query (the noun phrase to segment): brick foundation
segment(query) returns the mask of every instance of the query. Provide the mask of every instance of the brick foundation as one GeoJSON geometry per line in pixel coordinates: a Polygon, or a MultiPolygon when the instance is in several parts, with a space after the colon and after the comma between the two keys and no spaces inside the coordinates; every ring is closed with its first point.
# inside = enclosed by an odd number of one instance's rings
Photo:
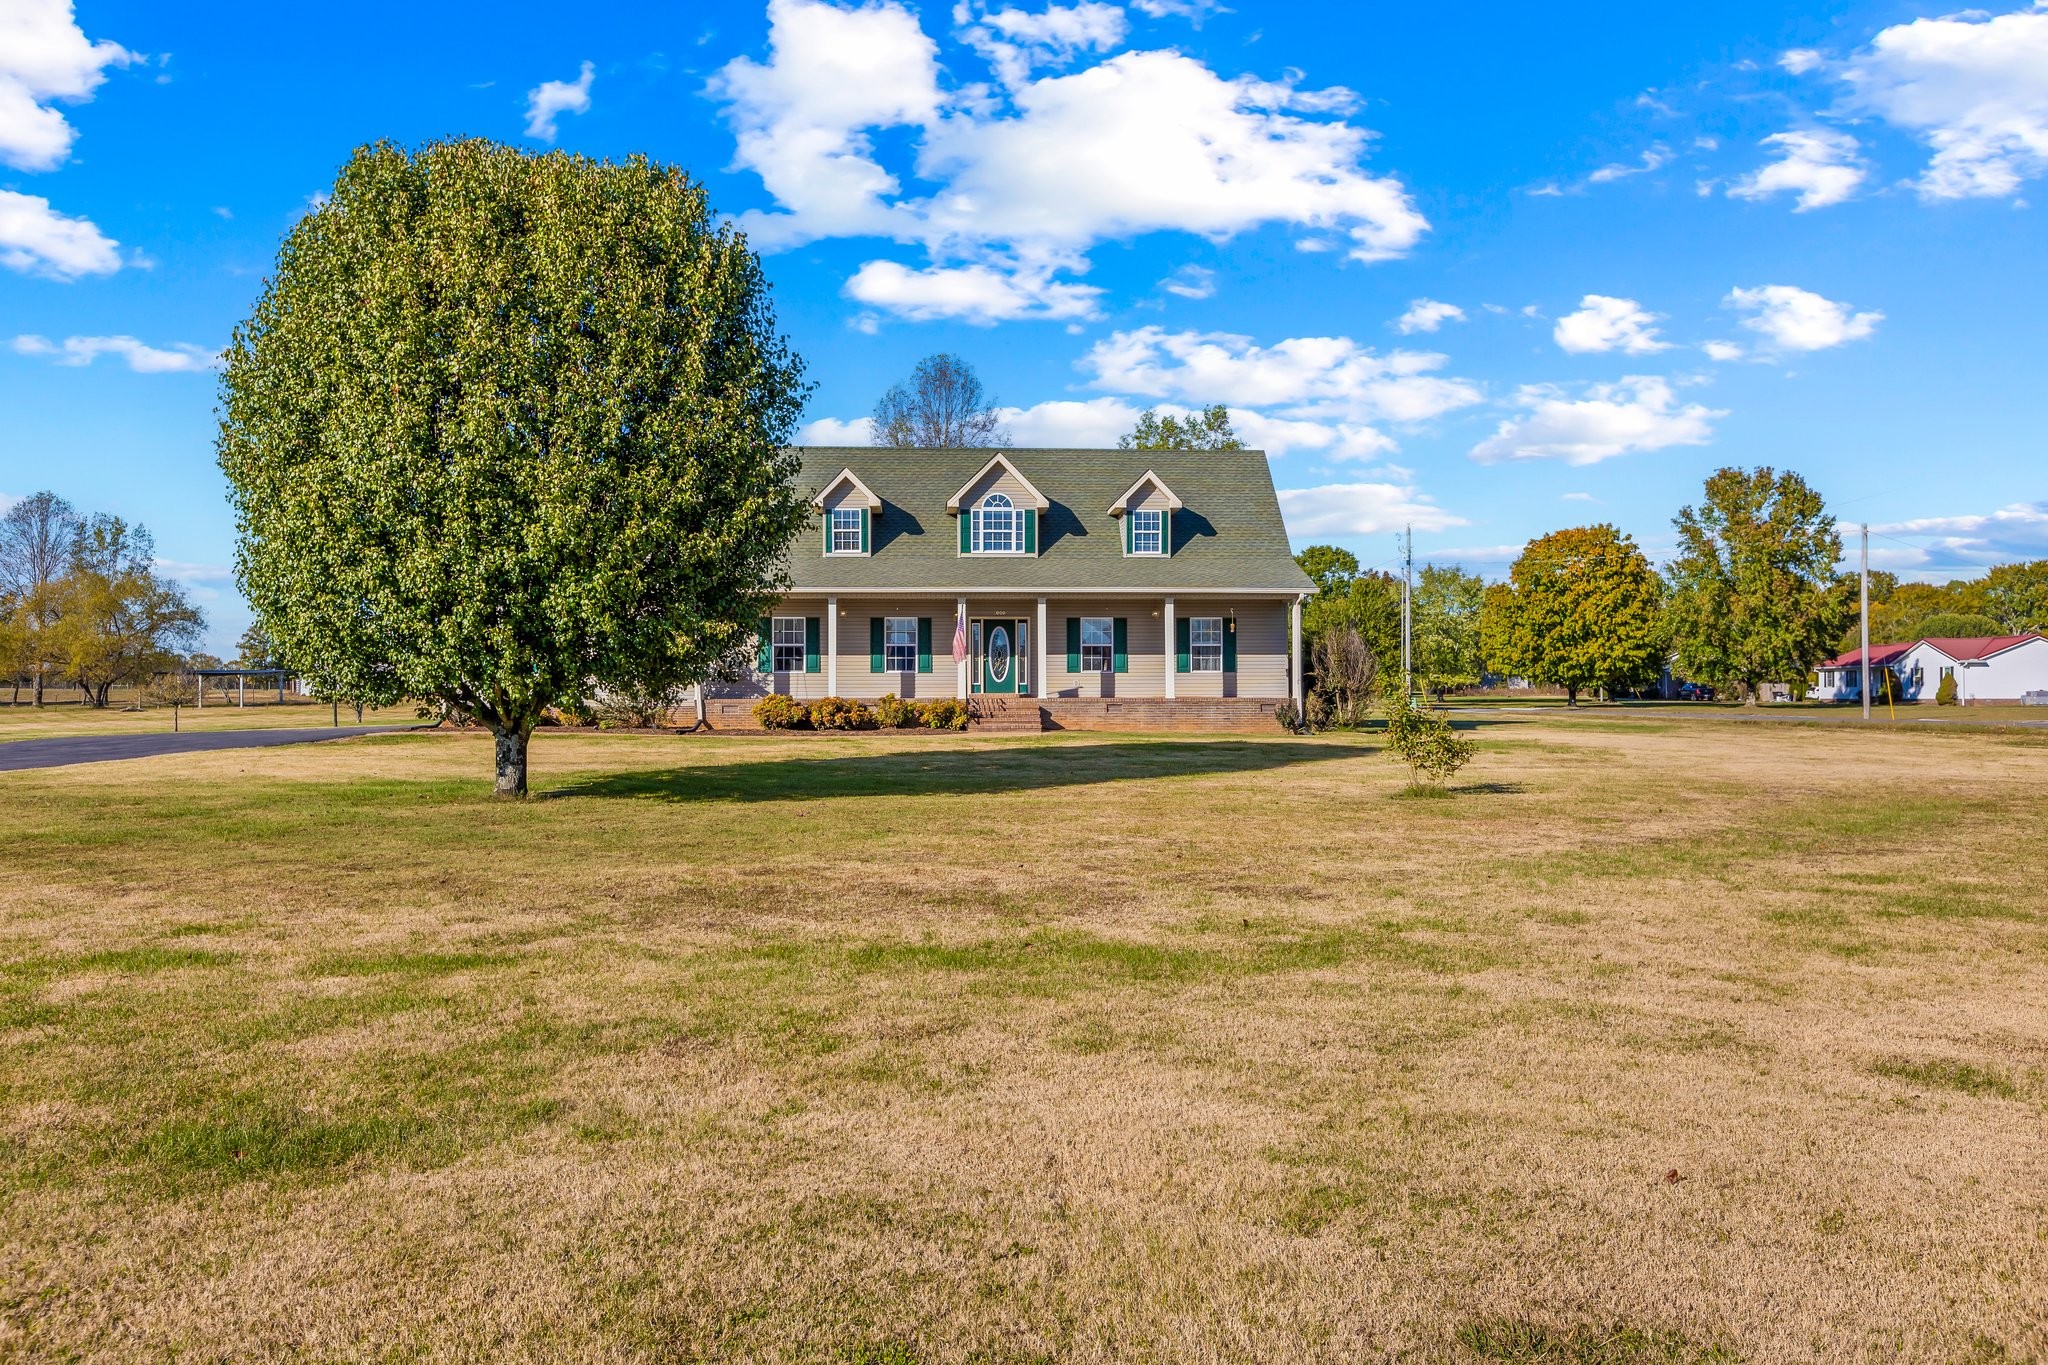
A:
{"type": "MultiPolygon", "coordinates": [[[[1035,702],[1044,730],[1145,731],[1212,733],[1280,733],[1274,715],[1279,700],[1254,698],[1195,698],[1171,700],[1146,698],[1048,698],[1035,702]]],[[[711,699],[706,702],[706,726],[715,731],[760,731],[752,711],[756,699],[711,699]]],[[[1005,699],[1007,711],[1028,713],[1034,703],[1028,699],[1005,699]]],[[[1029,732],[1029,726],[1007,724],[987,726],[985,733],[1029,732]]]]}

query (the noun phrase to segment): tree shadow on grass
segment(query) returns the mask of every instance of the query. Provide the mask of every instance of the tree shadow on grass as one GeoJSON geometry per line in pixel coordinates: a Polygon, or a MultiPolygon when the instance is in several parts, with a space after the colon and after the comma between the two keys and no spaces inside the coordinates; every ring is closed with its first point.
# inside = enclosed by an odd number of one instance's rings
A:
{"type": "Polygon", "coordinates": [[[850,797],[1001,793],[1133,780],[1253,773],[1368,754],[1375,751],[1347,746],[1204,740],[972,748],[783,758],[606,774],[569,782],[540,795],[548,799],[584,797],[653,799],[684,802],[805,800],[850,797]]]}

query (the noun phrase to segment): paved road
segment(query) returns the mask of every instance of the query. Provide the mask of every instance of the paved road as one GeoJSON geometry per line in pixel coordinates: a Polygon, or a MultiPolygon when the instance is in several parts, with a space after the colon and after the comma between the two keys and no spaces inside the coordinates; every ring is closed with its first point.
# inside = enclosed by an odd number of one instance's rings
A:
{"type": "Polygon", "coordinates": [[[59,737],[0,743],[0,772],[187,753],[300,744],[412,729],[408,726],[366,726],[358,727],[274,729],[59,737]]]}
{"type": "MultiPolygon", "coordinates": [[[[1665,709],[1653,705],[1603,705],[1574,711],[1561,707],[1511,706],[1473,707],[1453,714],[1475,715],[1494,710],[1592,720],[1603,718],[1641,718],[1858,725],[1863,724],[1859,708],[1825,712],[1764,707],[1713,711],[1665,709]]],[[[1965,707],[1944,715],[1900,715],[1893,719],[1882,708],[1873,712],[1872,725],[1955,725],[1978,728],[2048,729],[2048,716],[2036,721],[1993,717],[1973,717],[1965,707]]]]}

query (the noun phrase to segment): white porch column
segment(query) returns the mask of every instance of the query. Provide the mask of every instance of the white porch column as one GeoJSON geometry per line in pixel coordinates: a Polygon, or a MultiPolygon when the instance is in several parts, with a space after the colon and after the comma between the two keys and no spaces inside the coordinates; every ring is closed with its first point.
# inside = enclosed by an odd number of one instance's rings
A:
{"type": "Polygon", "coordinates": [[[1049,651],[1048,640],[1048,616],[1047,599],[1042,596],[1037,599],[1036,629],[1037,633],[1037,696],[1042,699],[1050,696],[1048,672],[1049,651]]]}
{"type": "Polygon", "coordinates": [[[1290,699],[1300,706],[1303,702],[1302,615],[1302,603],[1300,597],[1295,597],[1290,606],[1290,630],[1291,638],[1290,661],[1290,699]]]}
{"type": "Polygon", "coordinates": [[[839,693],[837,684],[839,615],[836,597],[827,597],[826,650],[825,672],[827,696],[837,697],[839,693]]]}
{"type": "Polygon", "coordinates": [[[1164,599],[1164,697],[1168,700],[1176,700],[1177,670],[1176,606],[1174,597],[1169,596],[1164,599]]]}
{"type": "MultiPolygon", "coordinates": [[[[969,659],[963,659],[956,663],[956,698],[964,702],[969,698],[969,667],[972,655],[969,659]]],[[[956,601],[956,631],[967,632],[967,599],[962,595],[956,601]]],[[[948,648],[950,653],[952,639],[949,635],[948,648]]]]}

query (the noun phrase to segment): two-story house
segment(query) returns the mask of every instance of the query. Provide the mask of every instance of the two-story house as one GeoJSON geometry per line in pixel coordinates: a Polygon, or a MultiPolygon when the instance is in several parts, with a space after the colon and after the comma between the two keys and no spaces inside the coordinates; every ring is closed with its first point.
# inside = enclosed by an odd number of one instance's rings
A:
{"type": "Polygon", "coordinates": [[[800,481],[816,519],[787,553],[788,594],[763,623],[753,675],[712,689],[706,717],[715,728],[750,726],[752,700],[772,691],[799,698],[962,697],[977,716],[1010,727],[1264,729],[1281,699],[1301,696],[1301,605],[1314,586],[1293,559],[1263,452],[855,448],[806,448],[800,481]]]}

